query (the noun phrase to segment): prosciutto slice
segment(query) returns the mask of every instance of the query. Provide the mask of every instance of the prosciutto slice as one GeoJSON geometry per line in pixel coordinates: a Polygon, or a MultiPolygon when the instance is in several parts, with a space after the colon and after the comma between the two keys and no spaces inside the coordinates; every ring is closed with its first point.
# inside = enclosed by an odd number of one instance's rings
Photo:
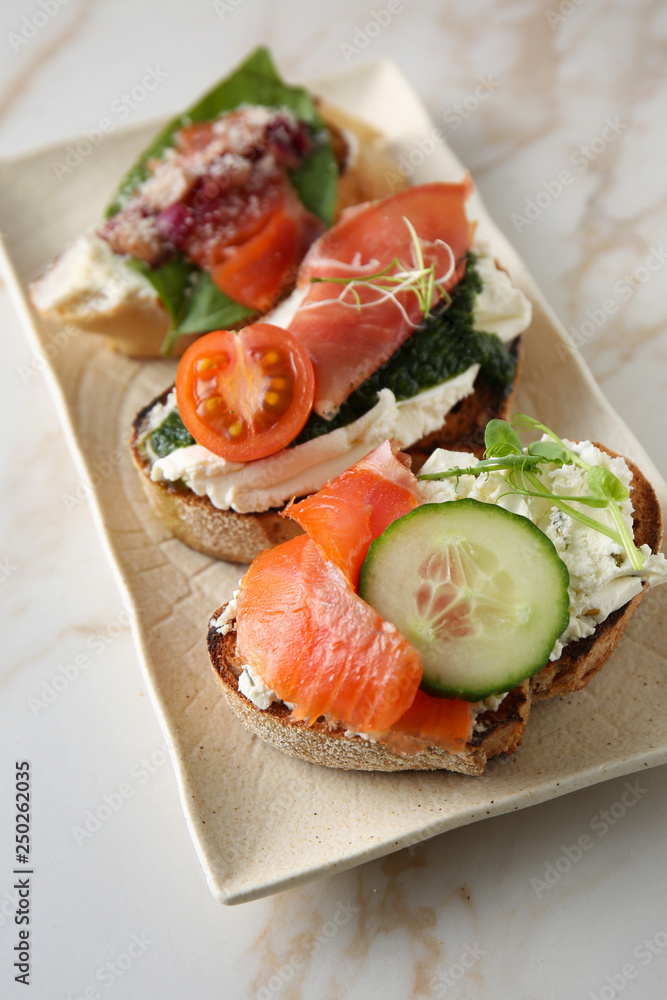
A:
{"type": "Polygon", "coordinates": [[[315,411],[326,418],[332,417],[348,395],[386,361],[409,336],[424,316],[418,271],[433,266],[434,285],[431,307],[461,280],[465,267],[465,258],[473,228],[466,215],[465,202],[473,187],[468,175],[460,184],[434,183],[407,189],[383,200],[356,207],[343,214],[342,220],[312,245],[303,262],[298,283],[308,289],[288,328],[303,342],[313,361],[316,378],[315,411]],[[405,277],[399,284],[391,284],[373,276],[388,268],[388,275],[405,277]]]}

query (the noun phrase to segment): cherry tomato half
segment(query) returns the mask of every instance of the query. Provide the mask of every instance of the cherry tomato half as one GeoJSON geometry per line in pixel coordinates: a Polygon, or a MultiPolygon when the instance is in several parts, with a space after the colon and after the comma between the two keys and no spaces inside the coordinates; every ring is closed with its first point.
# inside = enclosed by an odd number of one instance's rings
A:
{"type": "Polygon", "coordinates": [[[176,376],[176,390],[179,413],[185,425],[197,442],[228,461],[249,462],[278,452],[293,440],[303,428],[312,407],[314,392],[314,375],[312,363],[304,345],[287,330],[265,323],[256,323],[237,331],[214,331],[203,336],[190,346],[181,359],[176,376]]]}

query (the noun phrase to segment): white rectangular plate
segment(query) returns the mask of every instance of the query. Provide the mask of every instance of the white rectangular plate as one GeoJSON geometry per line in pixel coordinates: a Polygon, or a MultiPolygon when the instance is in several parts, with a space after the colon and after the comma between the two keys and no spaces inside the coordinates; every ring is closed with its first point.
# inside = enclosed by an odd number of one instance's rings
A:
{"type": "MultiPolygon", "coordinates": [[[[186,817],[212,892],[225,903],[236,903],[269,894],[336,870],[341,870],[478,819],[515,810],[615,776],[667,761],[667,687],[664,683],[667,642],[667,601],[644,602],[611,662],[584,692],[535,707],[522,749],[514,757],[497,760],[480,779],[445,773],[351,773],[321,768],[283,756],[246,731],[227,709],[210,670],[205,642],[208,615],[229,597],[240,576],[239,567],[211,560],[181,545],[153,522],[128,455],[127,442],[133,414],[173,381],[174,362],[137,362],[110,352],[98,335],[73,336],[62,348],[53,340],[58,329],[40,320],[28,305],[26,287],[69,240],[97,223],[109,193],[157,128],[155,124],[108,135],[96,154],[59,182],[50,164],[62,155],[62,145],[0,164],[0,229],[4,235],[4,266],[19,312],[35,345],[49,357],[52,383],[68,440],[86,480],[120,452],[113,476],[97,475],[94,501],[99,528],[135,618],[134,631],[139,657],[173,758],[186,817]]],[[[645,452],[606,401],[535,286],[524,266],[474,195],[468,213],[480,222],[478,231],[534,304],[534,321],[528,336],[519,408],[536,415],[563,435],[595,439],[634,459],[657,487],[665,510],[666,486],[645,452]]],[[[408,155],[434,129],[416,95],[393,64],[380,61],[313,83],[313,89],[384,131],[400,154],[408,155]]],[[[443,143],[416,169],[413,182],[460,179],[464,168],[443,143]]]]}

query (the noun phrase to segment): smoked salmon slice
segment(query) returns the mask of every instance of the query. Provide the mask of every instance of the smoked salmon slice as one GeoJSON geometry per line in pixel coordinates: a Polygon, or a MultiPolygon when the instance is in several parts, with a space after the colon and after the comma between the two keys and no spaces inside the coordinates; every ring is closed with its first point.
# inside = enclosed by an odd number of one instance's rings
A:
{"type": "Polygon", "coordinates": [[[308,533],[259,554],[242,580],[237,603],[237,643],[239,654],[255,674],[284,701],[294,705],[293,718],[313,721],[323,715],[357,732],[369,733],[396,754],[413,754],[432,744],[457,753],[469,740],[473,723],[471,703],[457,699],[432,697],[419,689],[423,670],[419,654],[406,638],[356,594],[354,586],[369,546],[388,525],[417,506],[416,479],[405,462],[409,459],[387,441],[306,500],[291,505],[284,513],[297,521],[308,533]]]}
{"type": "Polygon", "coordinates": [[[315,411],[326,418],[333,416],[346,397],[388,359],[409,336],[424,316],[418,282],[408,276],[422,265],[427,269],[433,265],[434,287],[430,305],[435,305],[445,292],[454,287],[463,275],[472,228],[465,211],[465,201],[473,189],[469,176],[457,184],[433,183],[407,189],[386,199],[349,210],[337,224],[312,245],[303,262],[298,283],[308,289],[288,328],[305,344],[314,365],[316,377],[315,411]],[[404,283],[386,288],[368,280],[390,266],[389,276],[407,274],[404,283]],[[354,286],[326,279],[358,279],[354,286]],[[422,262],[418,261],[414,233],[418,239],[422,262]],[[402,263],[391,266],[396,259],[402,263]]]}
{"type": "Polygon", "coordinates": [[[268,311],[294,282],[299,265],[309,246],[322,233],[323,223],[303,207],[285,179],[279,177],[260,191],[254,192],[246,187],[229,193],[210,206],[200,203],[195,209],[185,206],[190,215],[190,227],[185,229],[181,247],[190,259],[211,273],[214,283],[226,294],[246,307],[262,312],[268,311]]]}
{"type": "Polygon", "coordinates": [[[313,146],[307,127],[288,111],[247,105],[212,121],[192,124],[174,134],[175,145],[160,159],[149,163],[150,173],[121,211],[107,220],[98,231],[116,253],[127,254],[156,267],[172,258],[177,250],[210,275],[216,286],[249,309],[266,311],[293,285],[299,264],[311,243],[323,233],[324,223],[304,207],[287,173],[296,168],[313,146]]]}
{"type": "Polygon", "coordinates": [[[378,734],[377,739],[390,749],[399,753],[416,753],[428,746],[438,746],[453,753],[459,752],[464,748],[472,733],[473,719],[471,703],[460,699],[431,696],[420,689],[410,707],[386,733],[378,734]]]}
{"type": "Polygon", "coordinates": [[[315,494],[287,508],[283,514],[298,522],[316,543],[325,556],[343,572],[352,585],[356,586],[360,569],[371,542],[381,534],[390,523],[418,506],[416,491],[417,480],[405,463],[410,459],[396,450],[389,441],[385,441],[365,458],[327,484],[315,494]]]}
{"type": "Polygon", "coordinates": [[[214,283],[234,300],[249,308],[262,312],[268,312],[284,291],[293,284],[300,263],[307,249],[322,230],[322,223],[303,208],[295,195],[287,192],[282,205],[274,209],[261,229],[238,245],[223,245],[210,269],[214,283]]]}
{"type": "Polygon", "coordinates": [[[237,648],[242,659],[284,701],[295,705],[292,718],[313,722],[322,714],[356,731],[370,732],[387,729],[408,710],[417,693],[422,674],[421,659],[415,648],[389,623],[359,597],[338,568],[326,558],[312,540],[304,534],[258,555],[242,580],[237,601],[237,648]]]}

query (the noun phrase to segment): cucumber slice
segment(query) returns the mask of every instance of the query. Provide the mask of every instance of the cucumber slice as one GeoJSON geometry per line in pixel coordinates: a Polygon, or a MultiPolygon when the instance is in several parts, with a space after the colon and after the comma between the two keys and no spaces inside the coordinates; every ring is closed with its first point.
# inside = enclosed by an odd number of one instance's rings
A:
{"type": "Polygon", "coordinates": [[[549,538],[528,519],[497,506],[470,499],[423,505],[392,523],[371,545],[360,573],[359,594],[419,649],[423,664],[422,687],[431,694],[475,701],[510,690],[546,664],[554,644],[569,623],[569,573],[549,538]]]}

